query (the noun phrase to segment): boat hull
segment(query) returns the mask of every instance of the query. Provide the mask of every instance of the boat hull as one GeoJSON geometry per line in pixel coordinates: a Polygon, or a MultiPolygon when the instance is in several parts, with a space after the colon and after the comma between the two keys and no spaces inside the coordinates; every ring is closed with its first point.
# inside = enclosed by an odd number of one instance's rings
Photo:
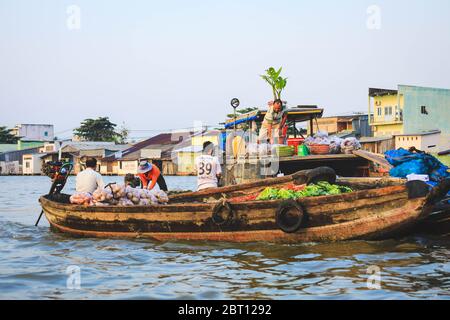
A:
{"type": "Polygon", "coordinates": [[[157,206],[139,207],[119,207],[115,206],[99,207],[88,207],[55,202],[45,197],[41,197],[40,201],[46,217],[53,229],[76,236],[112,238],[145,238],[162,241],[175,240],[197,240],[237,242],[255,242],[264,241],[282,243],[322,242],[339,241],[355,239],[380,239],[390,237],[414,226],[420,221],[428,216],[431,211],[425,204],[426,198],[408,199],[408,193],[405,186],[389,186],[389,187],[366,190],[340,195],[298,199],[297,203],[307,215],[308,219],[307,223],[294,233],[288,233],[281,231],[274,216],[282,201],[256,201],[244,203],[229,202],[232,212],[232,219],[220,225],[214,222],[213,214],[216,203],[183,203],[157,206]]]}
{"type": "Polygon", "coordinates": [[[143,238],[160,241],[175,241],[179,240],[196,241],[210,241],[233,242],[245,243],[246,242],[262,242],[285,243],[295,244],[313,242],[332,242],[350,240],[372,240],[389,238],[401,232],[405,232],[414,226],[423,214],[420,207],[422,202],[418,199],[400,209],[392,210],[381,215],[340,224],[301,229],[295,233],[286,233],[280,230],[234,231],[210,232],[165,232],[107,231],[74,229],[69,226],[65,226],[52,221],[50,223],[55,230],[75,236],[86,237],[111,238],[143,238]]]}

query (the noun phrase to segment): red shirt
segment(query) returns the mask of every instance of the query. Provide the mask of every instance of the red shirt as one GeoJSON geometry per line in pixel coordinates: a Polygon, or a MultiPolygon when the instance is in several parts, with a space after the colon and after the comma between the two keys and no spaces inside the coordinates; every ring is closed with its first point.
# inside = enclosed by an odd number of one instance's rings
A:
{"type": "Polygon", "coordinates": [[[153,189],[156,184],[158,179],[161,174],[160,170],[159,169],[156,165],[153,165],[153,167],[151,170],[146,173],[142,174],[138,174],[139,177],[142,183],[142,187],[145,188],[147,188],[149,181],[151,181],[151,183],[148,189],[150,190],[153,189]]]}

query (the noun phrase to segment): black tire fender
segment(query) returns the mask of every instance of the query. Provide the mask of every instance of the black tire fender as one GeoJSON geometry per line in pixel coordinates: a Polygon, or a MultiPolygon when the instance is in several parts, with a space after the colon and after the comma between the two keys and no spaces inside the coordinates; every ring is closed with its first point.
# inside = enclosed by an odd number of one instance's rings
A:
{"type": "Polygon", "coordinates": [[[413,180],[415,181],[410,181],[406,182],[406,186],[408,191],[408,199],[413,199],[425,197],[430,193],[430,187],[426,182],[417,180],[413,180]]]}
{"type": "Polygon", "coordinates": [[[306,227],[308,220],[308,216],[306,212],[299,203],[294,200],[283,200],[279,205],[276,211],[275,216],[275,220],[277,225],[280,229],[286,233],[294,233],[302,227],[306,227]]]}
{"type": "Polygon", "coordinates": [[[326,181],[330,183],[330,184],[334,184],[336,181],[336,174],[335,170],[329,167],[320,167],[310,170],[306,173],[306,182],[308,185],[314,183],[316,183],[322,181],[326,181]]]}
{"type": "Polygon", "coordinates": [[[445,178],[447,179],[442,180],[436,187],[432,188],[427,197],[427,203],[430,204],[434,204],[438,203],[443,200],[446,199],[447,195],[450,191],[450,178],[445,178]]]}
{"type": "Polygon", "coordinates": [[[230,222],[234,219],[234,211],[229,202],[225,201],[220,201],[222,202],[219,202],[214,206],[213,211],[211,218],[212,222],[217,225],[220,226],[230,222]]]}

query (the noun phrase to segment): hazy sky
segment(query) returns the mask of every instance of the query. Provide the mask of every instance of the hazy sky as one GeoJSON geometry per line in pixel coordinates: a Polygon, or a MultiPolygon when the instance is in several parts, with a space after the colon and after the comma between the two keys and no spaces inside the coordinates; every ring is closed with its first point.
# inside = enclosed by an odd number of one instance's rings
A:
{"type": "MultiPolygon", "coordinates": [[[[394,88],[399,83],[450,88],[450,1],[446,0],[339,0],[304,1],[300,0],[157,1],[29,0],[0,0],[0,125],[12,126],[18,123],[53,123],[58,136],[66,136],[86,117],[108,116],[119,125],[123,122],[132,130],[157,130],[190,127],[195,120],[214,125],[224,120],[225,114],[231,111],[230,98],[239,97],[243,106],[263,106],[271,97],[271,89],[257,76],[270,66],[282,66],[289,81],[283,98],[290,104],[316,104],[325,108],[327,115],[366,110],[368,86],[394,88]],[[76,16],[67,8],[75,4],[80,10],[80,29],[76,28],[76,16]],[[366,11],[374,4],[381,10],[380,21],[366,11]],[[381,29],[367,28],[368,18],[370,22],[379,21],[381,29]]],[[[152,132],[132,131],[133,136],[148,135],[152,132]]]]}

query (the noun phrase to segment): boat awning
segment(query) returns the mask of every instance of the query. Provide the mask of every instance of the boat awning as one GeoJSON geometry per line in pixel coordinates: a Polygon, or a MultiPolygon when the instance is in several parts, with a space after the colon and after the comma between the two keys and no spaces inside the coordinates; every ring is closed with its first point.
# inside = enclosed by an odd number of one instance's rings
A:
{"type": "MultiPolygon", "coordinates": [[[[319,108],[292,108],[287,110],[289,122],[295,121],[296,122],[301,122],[308,121],[315,118],[321,118],[324,110],[319,108]]],[[[268,110],[262,111],[257,110],[249,113],[237,116],[235,121],[232,119],[227,120],[225,124],[225,129],[233,128],[235,124],[236,125],[253,121],[262,122],[268,110]]]]}
{"type": "Polygon", "coordinates": [[[259,118],[259,116],[257,115],[253,115],[247,117],[226,123],[225,124],[225,129],[228,129],[232,128],[236,125],[238,125],[242,123],[245,123],[258,120],[259,118]]]}

